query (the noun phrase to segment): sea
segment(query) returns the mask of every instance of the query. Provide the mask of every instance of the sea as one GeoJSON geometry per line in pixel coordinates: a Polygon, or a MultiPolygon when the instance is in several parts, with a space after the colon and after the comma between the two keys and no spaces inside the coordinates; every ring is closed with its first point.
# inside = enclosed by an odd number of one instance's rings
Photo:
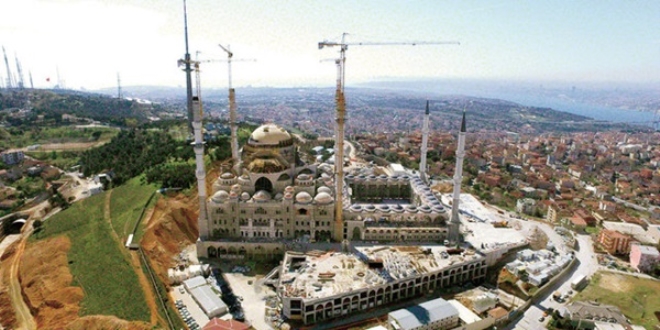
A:
{"type": "MultiPolygon", "coordinates": [[[[497,98],[518,103],[526,106],[545,107],[560,111],[584,116],[599,120],[623,123],[630,123],[648,126],[653,126],[654,120],[658,120],[653,112],[622,109],[598,105],[580,103],[552,98],[517,94],[510,94],[506,95],[500,95],[495,98],[497,98]]],[[[489,96],[494,98],[494,95],[489,96]]]]}

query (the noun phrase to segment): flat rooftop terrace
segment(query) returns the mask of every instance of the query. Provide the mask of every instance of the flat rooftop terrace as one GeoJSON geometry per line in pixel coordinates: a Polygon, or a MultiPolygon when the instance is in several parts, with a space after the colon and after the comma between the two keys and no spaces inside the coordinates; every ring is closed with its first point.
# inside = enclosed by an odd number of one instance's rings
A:
{"type": "Polygon", "coordinates": [[[480,259],[484,257],[474,250],[464,249],[452,249],[442,246],[369,246],[371,247],[356,247],[357,253],[348,253],[313,251],[306,253],[286,252],[280,284],[285,286],[285,296],[312,299],[322,298],[348,292],[386,284],[397,280],[416,277],[417,275],[439,271],[460,264],[480,259]]]}

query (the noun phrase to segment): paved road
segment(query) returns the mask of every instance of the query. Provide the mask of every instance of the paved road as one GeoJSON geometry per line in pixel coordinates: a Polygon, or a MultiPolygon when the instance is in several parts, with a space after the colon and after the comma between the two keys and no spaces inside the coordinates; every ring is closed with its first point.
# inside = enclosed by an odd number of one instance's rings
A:
{"type": "MultiPolygon", "coordinates": [[[[568,274],[563,282],[558,283],[554,285],[552,290],[548,291],[546,295],[542,297],[540,301],[532,305],[524,314],[522,318],[509,325],[506,329],[516,329],[529,330],[545,328],[545,324],[549,320],[547,319],[542,322],[539,321],[545,311],[549,308],[557,309],[565,304],[559,303],[552,299],[552,295],[556,290],[564,294],[571,290],[570,283],[576,278],[581,275],[585,275],[590,278],[599,268],[599,266],[593,250],[592,241],[590,235],[577,235],[577,240],[580,247],[575,252],[575,256],[580,262],[576,270],[568,274]]],[[[538,228],[549,227],[546,223],[538,228]]]]}

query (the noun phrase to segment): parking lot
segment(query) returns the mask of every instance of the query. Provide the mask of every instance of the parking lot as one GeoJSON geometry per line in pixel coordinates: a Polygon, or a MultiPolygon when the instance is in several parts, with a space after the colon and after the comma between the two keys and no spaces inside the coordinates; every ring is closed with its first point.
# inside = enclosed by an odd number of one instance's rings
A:
{"type": "Polygon", "coordinates": [[[177,305],[177,309],[180,318],[184,319],[182,308],[179,308],[179,305],[182,305],[188,313],[189,315],[201,328],[209,322],[209,319],[192,297],[185,289],[182,284],[178,286],[174,286],[171,294],[174,301],[181,301],[181,304],[177,305]]]}

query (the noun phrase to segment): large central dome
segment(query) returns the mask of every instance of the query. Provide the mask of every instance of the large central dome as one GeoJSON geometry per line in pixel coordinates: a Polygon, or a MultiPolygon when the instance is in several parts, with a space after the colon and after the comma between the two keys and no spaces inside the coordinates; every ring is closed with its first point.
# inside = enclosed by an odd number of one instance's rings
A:
{"type": "Polygon", "coordinates": [[[292,137],[286,130],[279,126],[274,124],[266,124],[259,127],[251,134],[250,139],[247,143],[254,145],[280,145],[283,143],[292,142],[292,137]]]}

